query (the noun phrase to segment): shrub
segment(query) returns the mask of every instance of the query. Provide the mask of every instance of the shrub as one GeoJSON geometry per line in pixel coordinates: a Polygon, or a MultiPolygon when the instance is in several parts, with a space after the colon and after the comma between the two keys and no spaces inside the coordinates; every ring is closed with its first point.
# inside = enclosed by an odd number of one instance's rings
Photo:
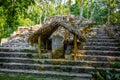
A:
{"type": "Polygon", "coordinates": [[[120,72],[114,71],[116,70],[110,70],[112,71],[108,70],[96,70],[96,71],[92,73],[92,76],[94,80],[120,80],[120,72]]]}

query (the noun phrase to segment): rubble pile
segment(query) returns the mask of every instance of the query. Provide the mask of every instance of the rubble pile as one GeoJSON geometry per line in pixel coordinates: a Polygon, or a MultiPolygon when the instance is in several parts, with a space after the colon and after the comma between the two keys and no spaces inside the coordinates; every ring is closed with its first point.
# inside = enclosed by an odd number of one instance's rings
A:
{"type": "Polygon", "coordinates": [[[7,47],[19,49],[26,48],[33,48],[30,44],[29,42],[28,44],[28,39],[29,35],[33,33],[41,27],[38,26],[34,26],[30,27],[20,27],[15,31],[14,31],[12,35],[11,33],[11,35],[7,40],[7,42],[3,43],[5,42],[1,42],[1,46],[3,47],[7,47]]]}

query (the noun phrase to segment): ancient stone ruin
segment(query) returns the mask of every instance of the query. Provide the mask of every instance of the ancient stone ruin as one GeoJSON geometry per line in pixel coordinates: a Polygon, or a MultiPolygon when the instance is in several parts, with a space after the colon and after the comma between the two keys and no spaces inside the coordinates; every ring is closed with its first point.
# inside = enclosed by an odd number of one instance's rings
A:
{"type": "Polygon", "coordinates": [[[18,27],[18,29],[17,30],[12,33],[14,34],[10,34],[12,35],[8,38],[3,38],[1,41],[1,47],[9,48],[16,49],[30,48],[36,48],[32,46],[28,43],[28,39],[29,35],[33,33],[41,27],[39,25],[35,25],[35,26],[28,27],[22,26],[18,27]]]}

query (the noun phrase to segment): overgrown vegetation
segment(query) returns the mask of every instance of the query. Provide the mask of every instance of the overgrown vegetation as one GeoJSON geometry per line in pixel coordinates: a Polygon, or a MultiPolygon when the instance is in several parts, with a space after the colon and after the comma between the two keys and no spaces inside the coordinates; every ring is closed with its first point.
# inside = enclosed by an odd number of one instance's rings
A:
{"type": "MultiPolygon", "coordinates": [[[[80,7],[82,2],[79,0],[71,0],[71,5],[69,2],[70,0],[0,0],[0,38],[7,37],[9,37],[12,32],[17,29],[18,26],[31,26],[37,24],[39,24],[43,23],[46,18],[51,16],[58,15],[67,15],[69,12],[68,10],[69,6],[70,4],[70,9],[70,13],[76,16],[79,16],[81,12],[80,7]]],[[[92,20],[97,22],[97,24],[103,24],[107,23],[108,19],[108,16],[110,16],[110,23],[113,24],[119,24],[120,20],[119,15],[120,17],[120,1],[118,0],[82,0],[84,1],[83,10],[83,17],[87,18],[88,19],[92,19],[92,20]]]]}
{"type": "Polygon", "coordinates": [[[120,68],[120,62],[114,62],[112,66],[115,67],[120,68]]]}
{"type": "Polygon", "coordinates": [[[92,73],[92,76],[94,80],[120,80],[120,72],[114,70],[108,71],[110,70],[97,70],[96,68],[96,71],[92,73]]]}
{"type": "Polygon", "coordinates": [[[72,80],[74,77],[61,76],[57,76],[45,75],[38,75],[24,74],[11,74],[3,73],[5,74],[0,74],[0,80],[72,80]]]}

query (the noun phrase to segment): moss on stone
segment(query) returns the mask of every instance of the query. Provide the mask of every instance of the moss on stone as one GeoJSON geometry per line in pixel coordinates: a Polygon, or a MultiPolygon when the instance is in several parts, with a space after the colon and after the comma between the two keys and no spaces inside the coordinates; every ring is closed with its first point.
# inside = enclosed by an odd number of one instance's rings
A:
{"type": "Polygon", "coordinates": [[[25,55],[30,58],[33,58],[33,56],[34,55],[30,54],[25,55]]]}
{"type": "Polygon", "coordinates": [[[70,72],[72,72],[72,67],[68,67],[68,69],[67,67],[65,71],[70,72]]]}
{"type": "Polygon", "coordinates": [[[52,53],[52,57],[53,59],[57,59],[64,58],[64,53],[63,55],[64,51],[63,53],[63,47],[62,47],[58,49],[52,53]]]}
{"type": "Polygon", "coordinates": [[[120,62],[114,62],[112,65],[112,67],[120,67],[120,62]]]}
{"type": "Polygon", "coordinates": [[[42,61],[39,60],[37,61],[39,64],[43,64],[42,61]]]}
{"type": "Polygon", "coordinates": [[[46,68],[43,66],[39,66],[39,70],[44,70],[46,68]]]}
{"type": "Polygon", "coordinates": [[[39,58],[38,54],[33,54],[33,58],[39,58]]]}

